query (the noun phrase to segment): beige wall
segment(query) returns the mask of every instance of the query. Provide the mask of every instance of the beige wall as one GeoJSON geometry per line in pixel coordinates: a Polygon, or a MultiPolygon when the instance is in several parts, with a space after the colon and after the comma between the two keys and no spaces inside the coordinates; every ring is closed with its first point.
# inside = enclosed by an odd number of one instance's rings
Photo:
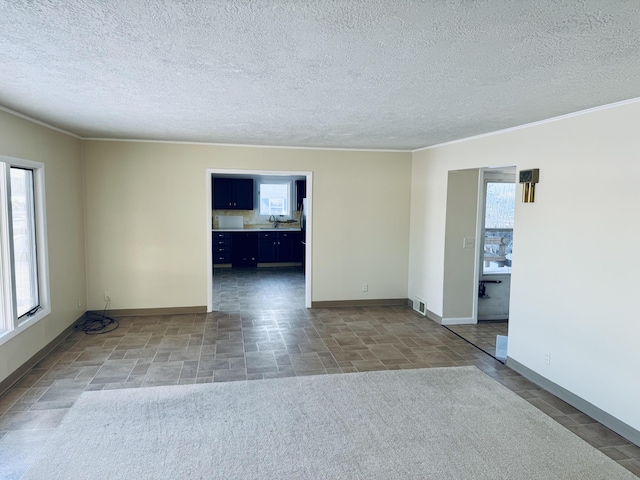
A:
{"type": "Polygon", "coordinates": [[[85,172],[88,297],[90,310],[104,308],[104,291],[109,292],[114,309],[198,306],[207,305],[207,240],[210,209],[207,199],[207,169],[313,171],[313,301],[394,298],[407,298],[411,156],[407,153],[369,152],[241,147],[140,142],[84,141],[85,172]],[[362,283],[369,283],[369,292],[362,292],[362,283]]]}
{"type": "Polygon", "coordinates": [[[640,234],[640,190],[636,187],[640,173],[640,103],[636,102],[512,131],[413,153],[413,164],[409,295],[424,298],[430,310],[442,316],[446,187],[449,170],[517,164],[518,169],[540,168],[540,180],[533,205],[516,202],[509,335],[509,357],[636,429],[640,430],[640,382],[635,381],[640,365],[638,306],[640,259],[636,244],[640,234]],[[544,361],[547,353],[551,353],[549,365],[544,361]]]}
{"type": "Polygon", "coordinates": [[[45,182],[48,235],[49,268],[51,287],[51,314],[15,337],[0,346],[0,381],[4,379],[74,322],[84,312],[86,297],[81,148],[80,140],[7,113],[0,110],[0,154],[45,163],[45,182]],[[81,310],[76,306],[79,298],[82,304],[81,310]]]}

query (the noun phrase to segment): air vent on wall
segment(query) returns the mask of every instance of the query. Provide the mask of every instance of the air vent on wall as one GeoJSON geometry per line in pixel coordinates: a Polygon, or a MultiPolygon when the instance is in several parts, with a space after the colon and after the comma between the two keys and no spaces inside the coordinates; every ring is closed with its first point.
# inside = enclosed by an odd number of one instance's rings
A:
{"type": "Polygon", "coordinates": [[[413,309],[417,312],[424,316],[426,316],[426,302],[418,297],[415,297],[413,301],[413,309]]]}

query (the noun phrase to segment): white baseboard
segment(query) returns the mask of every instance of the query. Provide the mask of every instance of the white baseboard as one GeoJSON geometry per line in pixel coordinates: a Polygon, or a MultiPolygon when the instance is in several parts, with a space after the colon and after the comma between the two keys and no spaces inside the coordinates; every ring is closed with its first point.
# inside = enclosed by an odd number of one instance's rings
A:
{"type": "Polygon", "coordinates": [[[457,325],[472,324],[476,324],[477,322],[471,317],[463,317],[459,318],[442,318],[441,325],[457,325]]]}

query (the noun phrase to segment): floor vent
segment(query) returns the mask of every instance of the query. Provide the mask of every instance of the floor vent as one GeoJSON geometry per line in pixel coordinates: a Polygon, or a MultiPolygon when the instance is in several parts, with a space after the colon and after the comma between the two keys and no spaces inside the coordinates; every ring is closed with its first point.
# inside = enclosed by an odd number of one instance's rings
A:
{"type": "Polygon", "coordinates": [[[426,316],[426,302],[418,297],[415,297],[413,301],[413,309],[417,312],[424,316],[426,316]]]}

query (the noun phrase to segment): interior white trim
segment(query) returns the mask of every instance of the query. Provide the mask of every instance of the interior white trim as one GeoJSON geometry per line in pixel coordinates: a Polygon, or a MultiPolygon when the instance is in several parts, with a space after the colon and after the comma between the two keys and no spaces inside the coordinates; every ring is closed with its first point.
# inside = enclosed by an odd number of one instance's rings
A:
{"type": "Polygon", "coordinates": [[[479,168],[478,181],[478,193],[476,201],[476,216],[474,254],[474,288],[472,294],[472,319],[474,324],[477,324],[478,318],[478,304],[479,300],[478,293],[478,281],[481,275],[482,263],[481,261],[483,245],[483,227],[485,211],[484,202],[485,193],[484,186],[484,168],[479,168]]]}
{"type": "Polygon", "coordinates": [[[73,137],[77,139],[83,139],[79,135],[54,126],[45,122],[3,106],[0,104],[0,110],[6,112],[10,114],[27,120],[50,129],[73,137]]]}
{"type": "Polygon", "coordinates": [[[305,236],[305,304],[306,308],[312,308],[312,234],[313,222],[312,218],[313,206],[313,172],[309,171],[289,171],[267,170],[251,170],[208,168],[206,171],[206,185],[207,197],[206,220],[207,250],[207,312],[213,312],[213,301],[212,297],[213,287],[212,237],[211,211],[212,199],[212,195],[211,174],[233,174],[275,176],[306,176],[307,210],[306,214],[307,218],[305,236]]]}
{"type": "Polygon", "coordinates": [[[190,141],[179,141],[144,139],[109,138],[93,137],[84,137],[52,125],[45,122],[0,105],[0,110],[27,120],[48,128],[81,140],[92,141],[102,141],[125,142],[181,144],[192,145],[204,145],[226,147],[246,147],[280,149],[311,150],[369,152],[404,153],[413,153],[501,134],[541,125],[599,111],[640,102],[640,97],[629,99],[562,115],[542,120],[482,134],[415,149],[377,149],[355,148],[321,147],[274,145],[234,144],[190,141]]]}
{"type": "Polygon", "coordinates": [[[464,142],[483,138],[510,132],[537,126],[558,121],[599,111],[640,102],[640,97],[635,98],[578,111],[554,117],[504,129],[464,138],[429,146],[422,147],[411,151],[413,153],[451,145],[464,142]]]}
{"type": "Polygon", "coordinates": [[[457,318],[442,318],[441,325],[458,325],[471,324],[475,324],[477,323],[473,317],[461,317],[457,318]]]}
{"type": "MultiPolygon", "coordinates": [[[[4,298],[4,314],[13,317],[11,328],[0,331],[0,346],[15,337],[28,328],[51,314],[50,282],[49,271],[48,240],[46,205],[45,166],[43,163],[15,157],[0,155],[0,161],[4,163],[7,176],[11,166],[23,167],[33,170],[34,188],[34,201],[35,213],[37,270],[40,308],[34,315],[19,323],[15,309],[15,292],[13,282],[8,282],[1,294],[4,298]],[[10,294],[13,298],[9,299],[10,294]]],[[[5,228],[12,236],[6,205],[2,205],[5,228]]],[[[1,268],[5,278],[13,275],[7,268],[11,268],[6,262],[2,262],[1,268]]],[[[4,257],[9,258],[11,254],[7,245],[3,243],[2,248],[4,257]]],[[[11,195],[2,188],[4,193],[11,195]]]]}
{"type": "Polygon", "coordinates": [[[354,148],[324,147],[293,146],[277,145],[234,144],[190,141],[180,141],[164,140],[142,139],[110,138],[89,137],[77,137],[83,140],[92,141],[105,141],[122,142],[145,143],[158,143],[175,144],[198,145],[203,145],[225,147],[238,147],[259,148],[282,149],[305,150],[348,151],[355,152],[373,152],[396,153],[412,153],[412,150],[378,149],[354,148]]]}

